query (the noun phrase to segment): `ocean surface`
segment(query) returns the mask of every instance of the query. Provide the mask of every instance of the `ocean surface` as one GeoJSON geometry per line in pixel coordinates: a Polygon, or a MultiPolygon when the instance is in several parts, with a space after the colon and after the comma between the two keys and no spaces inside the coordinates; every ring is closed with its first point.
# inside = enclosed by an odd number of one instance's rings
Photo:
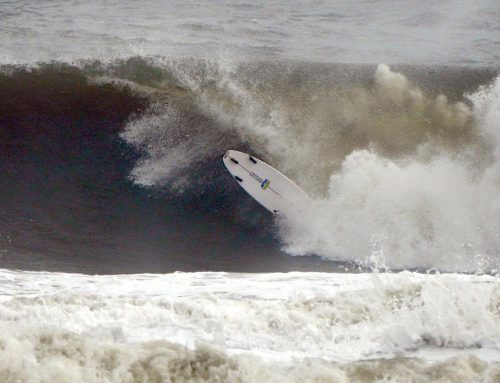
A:
{"type": "Polygon", "coordinates": [[[500,382],[500,6],[498,1],[272,1],[54,1],[0,1],[0,382],[500,382]],[[221,159],[227,148],[249,152],[287,174],[312,197],[312,205],[303,215],[279,222],[246,194],[226,171],[221,159]]]}

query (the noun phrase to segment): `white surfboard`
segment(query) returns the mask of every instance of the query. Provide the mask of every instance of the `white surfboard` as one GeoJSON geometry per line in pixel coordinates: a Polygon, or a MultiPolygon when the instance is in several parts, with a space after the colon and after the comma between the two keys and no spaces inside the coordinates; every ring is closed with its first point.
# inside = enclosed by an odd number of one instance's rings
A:
{"type": "Polygon", "coordinates": [[[266,163],[250,155],[234,150],[228,150],[222,159],[226,167],[233,177],[247,193],[268,210],[277,216],[282,217],[290,217],[298,212],[306,206],[311,201],[306,193],[290,179],[266,163]]]}

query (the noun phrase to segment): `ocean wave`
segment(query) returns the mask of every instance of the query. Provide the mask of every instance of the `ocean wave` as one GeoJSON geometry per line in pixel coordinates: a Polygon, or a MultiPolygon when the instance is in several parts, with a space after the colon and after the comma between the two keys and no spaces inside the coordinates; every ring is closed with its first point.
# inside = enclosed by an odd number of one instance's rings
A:
{"type": "MultiPolygon", "coordinates": [[[[492,75],[490,86],[478,90],[465,81],[461,93],[455,84],[450,93],[454,99],[441,93],[443,87],[438,84],[417,86],[404,75],[380,64],[372,73],[370,67],[280,66],[276,64],[252,66],[232,62],[183,64],[176,63],[167,66],[170,73],[175,75],[177,86],[186,90],[184,96],[176,101],[156,100],[149,112],[128,124],[121,136],[144,152],[131,174],[136,183],[147,186],[165,185],[182,191],[190,182],[190,170],[231,145],[244,148],[262,157],[287,174],[314,197],[316,204],[310,215],[283,226],[281,237],[287,252],[297,255],[317,254],[328,259],[386,268],[434,268],[466,271],[499,269],[498,236],[500,221],[492,191],[499,183],[493,175],[498,167],[496,121],[492,121],[497,105],[496,81],[492,75]],[[200,114],[205,118],[195,120],[184,118],[187,102],[191,115],[200,114]]],[[[458,75],[452,70],[443,70],[442,76],[458,75]]],[[[207,184],[213,181],[203,177],[200,184],[207,184]]]]}
{"type": "MultiPolygon", "coordinates": [[[[222,253],[243,251],[242,243],[277,254],[277,245],[294,255],[318,255],[328,260],[379,268],[400,269],[404,268],[494,272],[499,262],[497,195],[498,142],[496,129],[497,83],[495,69],[400,66],[399,71],[384,65],[334,65],[287,61],[242,62],[215,60],[134,57],[110,62],[81,61],[75,65],[56,63],[2,67],[2,121],[3,169],[5,206],[14,206],[4,213],[2,241],[8,254],[63,254],[68,251],[89,254],[88,243],[96,247],[96,254],[160,254],[164,248],[180,253],[197,253],[203,258],[204,233],[213,223],[226,233],[221,237],[235,239],[222,253]],[[315,201],[310,215],[283,227],[275,226],[270,218],[228,178],[219,158],[229,148],[251,152],[282,171],[304,188],[315,201]],[[175,232],[189,233],[189,247],[175,232]],[[66,209],[52,209],[56,198],[66,209]],[[138,233],[133,241],[122,233],[138,233]]],[[[15,256],[5,256],[14,263],[15,256]]]]}

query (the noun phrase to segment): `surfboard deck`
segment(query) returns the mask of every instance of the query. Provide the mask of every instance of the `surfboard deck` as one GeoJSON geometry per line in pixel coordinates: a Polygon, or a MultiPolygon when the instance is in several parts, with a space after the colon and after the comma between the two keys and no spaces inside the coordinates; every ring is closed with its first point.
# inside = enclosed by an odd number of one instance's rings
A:
{"type": "Polygon", "coordinates": [[[273,214],[280,217],[289,217],[310,201],[309,196],[297,185],[293,181],[277,170],[266,163],[256,158],[245,153],[233,150],[228,150],[223,157],[223,161],[226,167],[233,177],[246,192],[273,214]]]}

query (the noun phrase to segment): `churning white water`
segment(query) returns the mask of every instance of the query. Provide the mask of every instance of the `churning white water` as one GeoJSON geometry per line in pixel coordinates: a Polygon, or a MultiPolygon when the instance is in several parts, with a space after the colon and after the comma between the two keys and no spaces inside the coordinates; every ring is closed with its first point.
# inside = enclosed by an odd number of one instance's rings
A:
{"type": "MultiPolygon", "coordinates": [[[[473,120],[480,138],[488,142],[488,148],[478,155],[489,156],[488,163],[479,167],[470,158],[470,152],[476,150],[471,144],[452,148],[432,148],[433,142],[426,142],[416,147],[414,155],[388,159],[376,149],[355,150],[344,158],[339,171],[331,175],[326,196],[317,200],[308,217],[302,217],[289,227],[284,229],[288,251],[300,254],[311,252],[336,259],[357,259],[363,262],[391,268],[434,267],[452,270],[499,270],[500,226],[500,79],[468,96],[471,103],[470,108],[461,103],[449,103],[443,95],[433,100],[426,99],[417,88],[410,87],[405,78],[383,66],[378,67],[375,81],[387,97],[396,99],[395,104],[409,103],[410,112],[430,107],[444,119],[473,120]]],[[[405,134],[412,135],[417,126],[407,126],[405,134]]],[[[454,129],[459,129],[460,122],[454,122],[454,129]]]]}
{"type": "Polygon", "coordinates": [[[178,273],[166,275],[137,275],[89,276],[74,274],[16,272],[3,270],[0,274],[0,374],[3,382],[30,381],[86,382],[203,381],[265,382],[280,381],[374,381],[370,376],[396,381],[412,375],[412,381],[422,381],[436,372],[446,381],[494,381],[500,372],[500,286],[498,278],[490,276],[428,275],[405,272],[397,274],[341,274],[307,273],[270,274],[178,273]]]}

